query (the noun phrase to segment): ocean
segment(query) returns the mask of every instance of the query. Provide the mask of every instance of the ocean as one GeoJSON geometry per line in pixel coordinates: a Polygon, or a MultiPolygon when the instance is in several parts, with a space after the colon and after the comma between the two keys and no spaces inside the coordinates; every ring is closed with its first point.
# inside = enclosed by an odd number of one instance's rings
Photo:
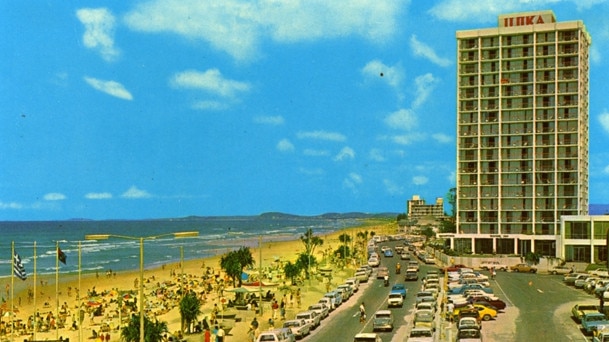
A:
{"type": "Polygon", "coordinates": [[[4,252],[0,260],[0,278],[7,278],[11,276],[11,243],[14,242],[16,253],[20,256],[28,276],[32,276],[34,269],[34,252],[36,256],[36,271],[37,275],[48,274],[55,274],[57,253],[56,248],[57,243],[66,256],[66,264],[59,263],[59,272],[77,274],[80,245],[81,272],[98,272],[102,274],[108,270],[117,271],[138,269],[140,250],[139,237],[144,237],[144,268],[151,268],[180,261],[182,250],[184,260],[198,259],[226,253],[242,246],[257,247],[260,239],[264,242],[298,239],[309,228],[317,235],[327,234],[341,229],[360,225],[362,221],[355,218],[338,218],[290,216],[286,215],[261,215],[257,216],[223,217],[197,217],[174,219],[144,220],[70,221],[0,222],[0,250],[4,252]],[[135,239],[112,237],[105,240],[85,240],[85,235],[106,234],[134,237],[135,239]],[[196,231],[200,234],[196,237],[175,239],[171,233],[196,231]],[[166,236],[155,238],[151,237],[160,235],[166,236]]]}

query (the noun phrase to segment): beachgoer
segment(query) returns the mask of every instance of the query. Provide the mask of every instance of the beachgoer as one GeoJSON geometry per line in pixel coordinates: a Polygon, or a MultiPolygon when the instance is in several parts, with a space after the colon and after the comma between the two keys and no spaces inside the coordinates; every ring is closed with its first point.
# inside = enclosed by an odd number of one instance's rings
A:
{"type": "Polygon", "coordinates": [[[274,300],[272,304],[272,318],[274,321],[277,317],[277,313],[279,308],[278,304],[276,300],[274,300]]]}
{"type": "Polygon", "coordinates": [[[251,325],[254,329],[257,328],[258,328],[259,324],[259,322],[258,322],[256,317],[254,317],[251,323],[251,325]]]}
{"type": "Polygon", "coordinates": [[[209,329],[207,328],[205,329],[204,338],[204,342],[211,342],[211,333],[209,329]]]}

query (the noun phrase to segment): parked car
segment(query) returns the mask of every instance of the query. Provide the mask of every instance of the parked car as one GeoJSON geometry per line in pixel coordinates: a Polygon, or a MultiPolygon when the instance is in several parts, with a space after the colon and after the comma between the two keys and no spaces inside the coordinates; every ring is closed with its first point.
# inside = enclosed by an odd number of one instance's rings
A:
{"type": "Polygon", "coordinates": [[[329,309],[327,305],[322,303],[315,303],[317,304],[313,304],[308,307],[308,311],[309,310],[317,312],[320,315],[321,319],[328,317],[329,313],[329,309]]]}
{"type": "Polygon", "coordinates": [[[480,330],[482,327],[478,319],[474,317],[463,317],[458,321],[457,328],[458,330],[467,329],[475,329],[480,330]]]}
{"type": "Polygon", "coordinates": [[[301,339],[310,334],[311,329],[311,325],[308,323],[303,319],[295,319],[293,320],[288,320],[283,323],[283,328],[287,328],[291,329],[296,339],[301,339]]]}
{"type": "Polygon", "coordinates": [[[487,271],[492,269],[493,268],[496,270],[506,271],[508,270],[508,266],[497,261],[491,260],[487,260],[489,261],[482,261],[479,266],[480,269],[487,270],[487,271]]]}
{"type": "Polygon", "coordinates": [[[380,262],[378,258],[374,257],[370,257],[370,259],[368,261],[368,265],[372,267],[378,267],[380,264],[380,262]]]}
{"type": "Polygon", "coordinates": [[[457,341],[464,342],[481,342],[482,340],[482,336],[480,330],[476,329],[462,329],[457,332],[457,341]]]}
{"type": "Polygon", "coordinates": [[[562,275],[569,274],[573,272],[573,269],[569,267],[565,266],[554,266],[548,270],[549,273],[555,275],[562,275]]]}
{"type": "Polygon", "coordinates": [[[478,304],[474,304],[469,306],[460,308],[455,308],[454,313],[457,317],[461,318],[461,313],[472,309],[472,308],[478,312],[478,316],[479,320],[489,321],[488,320],[498,317],[497,316],[497,311],[488,307],[478,304]]]}
{"type": "Polygon", "coordinates": [[[434,333],[431,328],[425,327],[416,327],[411,330],[408,339],[405,341],[412,342],[433,342],[434,340],[434,333]]]}
{"type": "Polygon", "coordinates": [[[435,332],[435,323],[434,316],[435,316],[433,312],[429,310],[419,310],[415,312],[414,320],[413,323],[415,328],[421,327],[425,327],[430,329],[435,332]]]}
{"type": "Polygon", "coordinates": [[[406,271],[405,278],[406,281],[414,281],[418,280],[418,273],[416,269],[412,268],[408,268],[406,271]]]}
{"type": "Polygon", "coordinates": [[[347,284],[350,286],[351,286],[353,292],[357,292],[359,288],[360,281],[357,278],[353,277],[345,280],[345,284],[347,284]]]}
{"type": "Polygon", "coordinates": [[[387,330],[392,331],[394,327],[394,320],[392,312],[389,310],[380,310],[375,313],[373,321],[373,331],[382,330],[387,330]]]}
{"type": "Polygon", "coordinates": [[[402,260],[410,260],[411,258],[410,254],[407,252],[405,251],[401,253],[400,258],[402,260]]]}
{"type": "Polygon", "coordinates": [[[313,311],[305,311],[296,314],[296,319],[302,319],[306,321],[307,323],[311,324],[311,326],[313,330],[320,325],[321,317],[317,312],[313,311]]]}
{"type": "Polygon", "coordinates": [[[336,308],[332,299],[327,297],[323,297],[317,302],[325,305],[328,307],[329,311],[333,311],[336,308]]]}
{"type": "Polygon", "coordinates": [[[535,273],[537,272],[537,268],[534,266],[529,265],[524,263],[520,263],[509,267],[512,272],[526,272],[535,273]]]}
{"type": "Polygon", "coordinates": [[[369,278],[369,274],[365,271],[364,270],[360,270],[355,273],[355,278],[361,282],[367,282],[369,278]]]}
{"type": "Polygon", "coordinates": [[[478,303],[479,304],[487,303],[491,305],[497,309],[498,310],[504,310],[506,306],[506,303],[502,300],[497,297],[491,296],[485,295],[487,296],[472,296],[470,297],[474,304],[478,303]]]}
{"type": "Polygon", "coordinates": [[[442,269],[443,272],[457,272],[462,268],[467,268],[468,266],[461,264],[452,264],[454,265],[450,265],[443,268],[442,269]]]}
{"type": "Polygon", "coordinates": [[[573,285],[576,279],[581,275],[588,275],[585,273],[572,273],[564,275],[563,280],[563,282],[567,285],[573,285]]]}
{"type": "Polygon", "coordinates": [[[256,341],[259,342],[294,342],[296,338],[295,337],[290,328],[280,328],[278,329],[274,329],[269,331],[265,331],[261,332],[256,341]]]}

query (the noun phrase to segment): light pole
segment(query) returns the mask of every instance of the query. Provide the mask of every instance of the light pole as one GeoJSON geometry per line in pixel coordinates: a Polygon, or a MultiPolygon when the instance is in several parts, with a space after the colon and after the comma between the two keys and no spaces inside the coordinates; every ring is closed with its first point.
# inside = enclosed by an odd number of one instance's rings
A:
{"type": "Polygon", "coordinates": [[[179,232],[143,237],[136,237],[111,234],[95,234],[85,235],[85,240],[106,240],[111,237],[132,240],[139,240],[140,250],[139,291],[139,304],[140,326],[140,342],[145,342],[144,335],[145,335],[144,326],[144,274],[144,240],[150,240],[167,236],[172,236],[175,238],[185,238],[199,236],[199,231],[191,231],[187,232],[179,232]]]}

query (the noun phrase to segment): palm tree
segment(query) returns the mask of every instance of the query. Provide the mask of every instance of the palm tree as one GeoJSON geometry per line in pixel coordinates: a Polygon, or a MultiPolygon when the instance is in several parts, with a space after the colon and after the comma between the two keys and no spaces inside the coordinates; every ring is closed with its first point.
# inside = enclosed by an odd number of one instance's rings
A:
{"type": "MultiPolygon", "coordinates": [[[[305,265],[306,265],[306,272],[307,280],[309,277],[309,271],[310,273],[309,267],[314,264],[314,260],[313,253],[316,247],[323,245],[324,240],[317,236],[313,236],[313,233],[311,227],[301,236],[301,240],[305,246],[305,250],[304,254],[305,254],[308,261],[305,265]]],[[[299,261],[302,266],[302,261],[302,253],[299,257],[299,261]]]]}
{"type": "MultiPolygon", "coordinates": [[[[163,336],[167,331],[167,323],[156,320],[153,322],[144,315],[144,332],[145,330],[144,341],[147,342],[158,342],[162,341],[163,336]]],[[[122,329],[121,334],[121,338],[127,342],[138,342],[140,339],[140,315],[133,315],[129,323],[126,327],[122,329]]]]}
{"type": "Polygon", "coordinates": [[[220,265],[223,270],[230,276],[233,282],[234,287],[237,280],[239,288],[242,284],[241,275],[245,267],[252,267],[254,264],[254,260],[249,247],[242,247],[236,251],[232,251],[222,256],[220,261],[220,265]]]}
{"type": "Polygon", "coordinates": [[[197,316],[201,314],[201,304],[194,292],[189,292],[181,299],[179,306],[182,322],[182,331],[185,324],[187,325],[188,329],[188,333],[191,333],[191,324],[193,321],[197,322],[197,316]]]}

